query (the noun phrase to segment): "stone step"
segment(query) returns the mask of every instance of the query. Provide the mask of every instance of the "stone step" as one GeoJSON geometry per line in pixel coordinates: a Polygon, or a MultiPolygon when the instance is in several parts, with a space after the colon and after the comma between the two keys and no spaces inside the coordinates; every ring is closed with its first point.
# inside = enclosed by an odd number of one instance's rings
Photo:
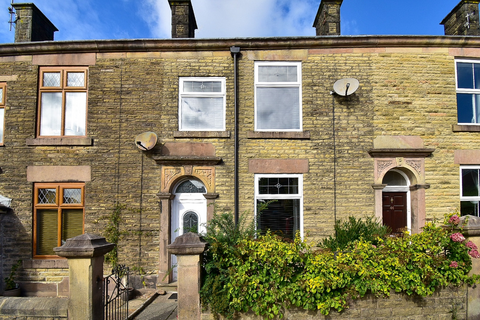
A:
{"type": "Polygon", "coordinates": [[[175,292],[177,292],[177,282],[171,282],[173,283],[165,284],[161,284],[157,285],[157,291],[161,291],[162,290],[168,293],[175,292]]]}

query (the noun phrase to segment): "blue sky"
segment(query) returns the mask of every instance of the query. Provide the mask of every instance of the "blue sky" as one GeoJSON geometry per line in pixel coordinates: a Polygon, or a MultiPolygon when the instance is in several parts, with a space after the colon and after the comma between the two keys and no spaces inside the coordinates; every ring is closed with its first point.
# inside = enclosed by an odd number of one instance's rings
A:
{"type": "MultiPolygon", "coordinates": [[[[13,0],[17,3],[33,2],[52,22],[60,30],[54,34],[56,40],[125,39],[156,38],[170,38],[171,12],[167,0],[13,0]]],[[[195,38],[219,38],[289,36],[315,36],[315,30],[312,25],[321,0],[192,0],[198,28],[195,38]]],[[[458,4],[460,0],[405,0],[401,1],[383,0],[344,0],[341,9],[341,23],[342,35],[443,35],[443,27],[438,23],[458,4]]],[[[8,8],[12,0],[0,0],[3,10],[0,16],[0,43],[12,43],[14,38],[14,31],[9,31],[9,19],[8,8]]]]}

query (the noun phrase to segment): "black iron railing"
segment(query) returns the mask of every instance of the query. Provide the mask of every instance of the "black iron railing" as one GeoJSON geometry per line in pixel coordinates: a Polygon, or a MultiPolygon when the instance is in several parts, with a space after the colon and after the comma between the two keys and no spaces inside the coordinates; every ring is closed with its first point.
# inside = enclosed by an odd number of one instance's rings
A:
{"type": "Polygon", "coordinates": [[[128,290],[129,272],[129,268],[124,265],[119,265],[112,269],[112,274],[103,279],[104,284],[103,289],[104,320],[123,320],[128,318],[128,304],[129,294],[128,290]]]}

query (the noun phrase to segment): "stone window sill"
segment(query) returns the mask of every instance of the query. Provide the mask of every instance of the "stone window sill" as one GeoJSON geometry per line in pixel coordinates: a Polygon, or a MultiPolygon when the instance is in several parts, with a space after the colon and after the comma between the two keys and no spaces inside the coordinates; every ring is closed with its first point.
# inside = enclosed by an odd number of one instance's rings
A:
{"type": "Polygon", "coordinates": [[[216,165],[222,162],[222,157],[208,156],[167,156],[155,155],[151,157],[159,164],[168,165],[216,165]]]}
{"type": "Polygon", "coordinates": [[[455,132],[480,132],[480,125],[453,125],[452,127],[452,131],[455,132]]]}
{"type": "Polygon", "coordinates": [[[298,139],[309,140],[310,138],[310,131],[296,132],[264,132],[254,131],[250,131],[248,132],[247,133],[247,138],[250,139],[298,139]]]}
{"type": "Polygon", "coordinates": [[[93,146],[93,138],[85,137],[60,137],[58,138],[35,138],[27,139],[26,142],[27,146],[93,146]]]}
{"type": "Polygon", "coordinates": [[[230,138],[230,131],[175,131],[174,134],[174,138],[230,138]]]}

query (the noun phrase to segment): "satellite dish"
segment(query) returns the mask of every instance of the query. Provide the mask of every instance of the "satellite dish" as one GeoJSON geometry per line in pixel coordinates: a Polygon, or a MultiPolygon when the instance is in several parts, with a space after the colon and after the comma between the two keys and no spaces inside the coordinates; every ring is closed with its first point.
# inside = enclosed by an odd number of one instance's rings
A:
{"type": "Polygon", "coordinates": [[[135,139],[135,143],[138,148],[143,151],[150,150],[156,145],[157,141],[157,135],[153,132],[146,132],[139,134],[135,139]]]}
{"type": "Polygon", "coordinates": [[[352,94],[357,90],[359,86],[359,82],[357,79],[353,78],[345,78],[339,80],[335,82],[333,88],[335,92],[336,93],[341,96],[347,96],[352,94]]]}

